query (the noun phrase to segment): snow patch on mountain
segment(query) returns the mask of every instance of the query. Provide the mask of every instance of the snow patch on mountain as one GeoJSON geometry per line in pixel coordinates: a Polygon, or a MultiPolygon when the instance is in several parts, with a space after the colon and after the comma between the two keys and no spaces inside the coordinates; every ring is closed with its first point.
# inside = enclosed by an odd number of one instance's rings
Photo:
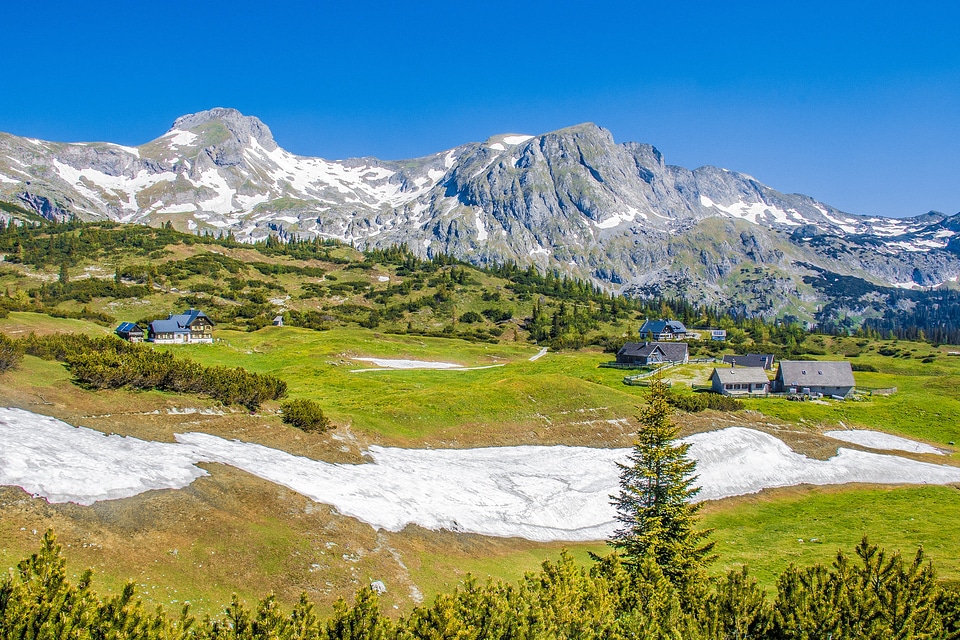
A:
{"type": "Polygon", "coordinates": [[[488,239],[488,234],[483,219],[484,211],[478,208],[475,211],[475,222],[477,230],[477,240],[482,243],[488,239]]]}
{"type": "Polygon", "coordinates": [[[176,174],[170,171],[152,174],[145,169],[141,169],[134,177],[119,175],[114,176],[92,168],[79,169],[55,159],[53,163],[56,171],[60,177],[86,196],[106,207],[107,203],[106,196],[112,195],[121,201],[121,208],[134,214],[138,212],[140,208],[136,200],[137,194],[144,189],[165,181],[173,182],[176,178],[176,174]]]}
{"type": "Polygon", "coordinates": [[[769,218],[778,223],[790,226],[800,226],[804,222],[795,210],[783,210],[763,202],[746,203],[741,201],[731,205],[721,205],[713,201],[708,197],[702,194],[699,196],[701,205],[708,208],[714,208],[726,214],[730,217],[743,219],[758,225],[762,224],[769,218]]]}
{"type": "Polygon", "coordinates": [[[189,131],[171,130],[161,138],[167,138],[168,145],[172,147],[180,147],[192,145],[198,138],[197,134],[189,131]]]}

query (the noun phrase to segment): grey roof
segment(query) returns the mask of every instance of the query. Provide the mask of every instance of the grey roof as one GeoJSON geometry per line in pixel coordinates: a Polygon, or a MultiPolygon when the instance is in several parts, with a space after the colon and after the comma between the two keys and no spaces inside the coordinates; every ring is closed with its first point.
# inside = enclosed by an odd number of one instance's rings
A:
{"type": "Polygon", "coordinates": [[[856,386],[850,362],[844,361],[791,361],[781,360],[777,376],[785,386],[815,387],[819,386],[836,387],[851,387],[856,386]]]}
{"type": "Polygon", "coordinates": [[[719,367],[714,369],[712,376],[718,377],[721,383],[725,384],[736,383],[763,384],[771,382],[770,381],[764,369],[760,367],[719,367]]]}
{"type": "Polygon", "coordinates": [[[189,309],[185,314],[171,314],[166,320],[155,320],[150,323],[150,330],[154,333],[175,333],[188,331],[191,324],[199,318],[204,318],[212,325],[213,321],[201,311],[194,309],[189,309]]]}
{"type": "Polygon", "coordinates": [[[775,357],[771,354],[748,354],[746,355],[723,355],[722,362],[726,364],[734,364],[743,367],[761,367],[766,369],[772,367],[775,357]]]}
{"type": "Polygon", "coordinates": [[[658,352],[664,360],[672,362],[681,362],[686,358],[688,350],[686,342],[645,342],[643,343],[627,343],[619,350],[617,355],[644,357],[648,358],[658,352]]]}
{"type": "Polygon", "coordinates": [[[666,320],[662,319],[656,321],[646,320],[639,330],[641,335],[651,332],[654,334],[662,334],[668,327],[671,333],[686,333],[686,328],[681,322],[673,320],[666,320]]]}

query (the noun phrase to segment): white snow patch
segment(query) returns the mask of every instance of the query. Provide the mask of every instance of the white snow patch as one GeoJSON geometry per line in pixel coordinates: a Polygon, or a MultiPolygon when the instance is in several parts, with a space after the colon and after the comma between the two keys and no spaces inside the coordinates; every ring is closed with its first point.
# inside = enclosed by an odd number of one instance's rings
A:
{"type": "Polygon", "coordinates": [[[842,220],[832,217],[828,211],[822,206],[816,205],[815,208],[830,222],[838,227],[846,233],[857,233],[857,228],[848,223],[857,221],[850,219],[842,220]]]}
{"type": "Polygon", "coordinates": [[[489,145],[489,148],[494,150],[501,151],[505,151],[506,147],[502,144],[498,142],[489,145]]]}
{"type": "Polygon", "coordinates": [[[482,209],[477,208],[475,211],[475,223],[477,230],[477,239],[479,242],[483,242],[487,240],[488,234],[482,217],[484,213],[482,209]]]}
{"type": "Polygon", "coordinates": [[[243,211],[252,211],[257,205],[269,200],[269,194],[256,194],[251,196],[241,195],[235,195],[234,198],[243,211]]]}
{"type": "Polygon", "coordinates": [[[596,227],[602,229],[608,229],[618,226],[623,223],[632,221],[638,216],[639,212],[632,208],[628,208],[627,212],[618,214],[614,214],[608,219],[598,222],[592,222],[596,227]]]}
{"type": "Polygon", "coordinates": [[[136,157],[140,159],[140,153],[138,147],[133,147],[111,143],[106,143],[110,146],[119,149],[136,157]]]}
{"type": "Polygon", "coordinates": [[[208,474],[194,464],[206,460],[190,449],[178,444],[151,442],[115,435],[108,436],[95,430],[71,426],[59,420],[18,409],[0,407],[0,431],[4,445],[0,449],[0,484],[19,486],[33,495],[43,497],[52,502],[71,502],[88,505],[98,501],[128,497],[153,489],[174,489],[188,486],[193,480],[208,474]]]}
{"type": "Polygon", "coordinates": [[[91,168],[78,169],[54,159],[54,166],[59,176],[72,185],[84,195],[104,205],[107,204],[100,193],[90,188],[82,180],[86,181],[107,192],[111,192],[121,200],[121,208],[135,212],[139,210],[139,206],[136,201],[136,194],[144,189],[164,181],[173,182],[177,178],[175,173],[167,171],[156,174],[151,174],[145,169],[141,169],[134,177],[124,176],[112,176],[91,168]]]}
{"type": "Polygon", "coordinates": [[[708,197],[701,194],[700,199],[701,206],[715,208],[731,217],[743,219],[756,224],[761,224],[761,219],[765,219],[771,215],[775,222],[792,226],[801,226],[801,222],[797,221],[798,216],[796,211],[780,209],[762,202],[747,203],[741,202],[730,205],[721,205],[713,201],[708,197]]]}
{"type": "Polygon", "coordinates": [[[517,145],[522,143],[533,138],[533,136],[527,135],[509,135],[502,138],[503,142],[509,145],[517,145]]]}
{"type": "Polygon", "coordinates": [[[196,210],[196,206],[192,204],[176,204],[172,205],[169,205],[157,210],[157,213],[164,214],[172,214],[193,212],[196,210]]]}
{"type": "Polygon", "coordinates": [[[233,203],[233,197],[236,192],[229,185],[224,177],[215,169],[210,169],[202,173],[198,181],[194,182],[195,186],[201,186],[212,190],[216,193],[206,200],[197,202],[197,207],[202,210],[209,211],[220,214],[226,214],[235,210],[233,203]]]}
{"type": "Polygon", "coordinates": [[[837,430],[825,432],[824,435],[839,440],[875,449],[886,450],[892,450],[943,455],[944,452],[930,445],[886,433],[866,430],[837,430]]]}
{"type": "Polygon", "coordinates": [[[7,175],[0,174],[0,182],[6,182],[15,184],[20,182],[20,180],[6,176],[7,175]]]}
{"type": "Polygon", "coordinates": [[[192,132],[189,131],[173,130],[162,136],[169,138],[169,145],[177,147],[191,145],[196,140],[198,136],[192,132]]]}
{"type": "Polygon", "coordinates": [[[390,277],[381,275],[377,277],[378,282],[388,282],[390,281],[390,277]]]}
{"type": "Polygon", "coordinates": [[[386,359],[367,357],[357,357],[352,359],[360,361],[370,362],[380,367],[395,369],[449,369],[464,368],[459,364],[452,363],[397,359],[386,359]]]}
{"type": "MultiPolygon", "coordinates": [[[[136,495],[150,489],[181,488],[207,473],[194,465],[199,462],[222,462],[284,486],[379,528],[397,531],[410,524],[495,536],[519,536],[537,541],[606,539],[615,529],[614,512],[608,497],[618,492],[619,471],[616,462],[624,462],[630,450],[558,446],[524,446],[450,450],[418,450],[370,447],[371,464],[330,464],[262,446],[199,433],[176,434],[177,444],[149,442],[100,433],[18,409],[0,409],[0,484],[18,486],[49,501],[87,503],[136,495]]],[[[814,460],[794,452],[772,435],[744,428],[736,427],[686,437],[697,466],[700,501],[756,492],[764,488],[808,484],[880,483],[941,484],[960,482],[959,467],[920,462],[890,455],[840,449],[838,455],[826,461],[814,460]]]]}

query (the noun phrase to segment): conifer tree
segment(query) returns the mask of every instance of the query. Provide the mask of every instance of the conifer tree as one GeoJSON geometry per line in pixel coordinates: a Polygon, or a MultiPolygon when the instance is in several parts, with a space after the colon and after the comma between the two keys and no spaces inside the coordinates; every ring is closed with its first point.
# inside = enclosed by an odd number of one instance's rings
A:
{"type": "Polygon", "coordinates": [[[647,401],[637,417],[640,426],[627,464],[620,464],[620,493],[612,498],[620,526],[609,543],[622,553],[628,566],[636,568],[647,558],[652,558],[669,581],[683,591],[702,576],[705,565],[713,559],[711,552],[714,543],[707,540],[711,531],[697,528],[700,505],[690,502],[700,489],[694,486],[696,463],[687,456],[690,444],[678,442],[679,429],[671,418],[672,410],[667,400],[667,386],[659,376],[651,385],[647,401]]]}

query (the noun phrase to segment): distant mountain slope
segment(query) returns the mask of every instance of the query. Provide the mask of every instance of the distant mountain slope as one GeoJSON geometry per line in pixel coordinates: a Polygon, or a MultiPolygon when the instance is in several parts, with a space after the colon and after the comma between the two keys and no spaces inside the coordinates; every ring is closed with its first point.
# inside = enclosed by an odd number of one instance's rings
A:
{"type": "Polygon", "coordinates": [[[169,221],[182,230],[232,233],[241,240],[269,235],[336,238],[362,246],[383,247],[403,242],[422,255],[443,251],[479,264],[508,261],[554,268],[633,295],[680,295],[700,303],[728,303],[747,314],[810,316],[833,299],[818,285],[820,273],[857,277],[879,288],[949,286],[960,276],[960,216],[930,213],[903,220],[847,214],[807,196],[777,192],[747,175],[709,166],[691,170],[666,164],[656,147],[634,143],[616,144],[608,131],[588,123],[537,136],[501,135],[418,159],[392,162],[363,158],[334,161],[293,155],[278,146],[266,124],[233,110],[219,108],[179,118],[165,135],[136,148],[104,143],[54,143],[0,134],[0,198],[52,219],[70,216],[157,224],[169,221]]]}

